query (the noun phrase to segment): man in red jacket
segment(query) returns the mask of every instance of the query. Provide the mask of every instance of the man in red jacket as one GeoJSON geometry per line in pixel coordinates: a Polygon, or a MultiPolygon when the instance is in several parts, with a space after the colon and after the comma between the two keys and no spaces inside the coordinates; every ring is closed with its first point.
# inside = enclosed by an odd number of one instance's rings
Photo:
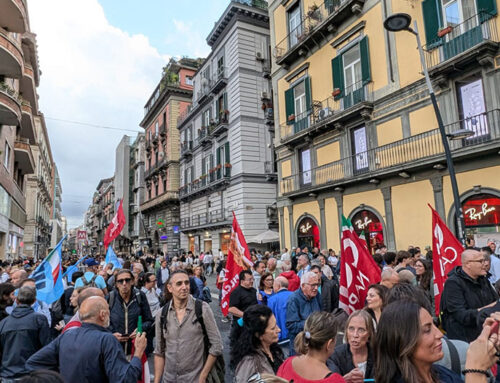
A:
{"type": "Polygon", "coordinates": [[[291,265],[290,261],[283,261],[282,267],[283,271],[280,275],[288,280],[288,289],[289,291],[293,291],[297,290],[300,286],[300,279],[297,275],[292,269],[291,271],[291,265]]]}

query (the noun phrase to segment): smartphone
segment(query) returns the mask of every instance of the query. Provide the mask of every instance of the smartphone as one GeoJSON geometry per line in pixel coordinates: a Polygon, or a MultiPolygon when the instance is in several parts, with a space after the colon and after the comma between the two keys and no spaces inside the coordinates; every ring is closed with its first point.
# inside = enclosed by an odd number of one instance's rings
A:
{"type": "Polygon", "coordinates": [[[130,337],[130,334],[121,334],[122,337],[130,337]]]}

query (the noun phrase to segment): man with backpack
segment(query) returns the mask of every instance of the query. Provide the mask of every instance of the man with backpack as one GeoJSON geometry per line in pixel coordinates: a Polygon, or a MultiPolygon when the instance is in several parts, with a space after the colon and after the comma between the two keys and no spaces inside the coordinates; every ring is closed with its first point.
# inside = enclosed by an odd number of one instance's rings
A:
{"type": "Polygon", "coordinates": [[[183,269],[172,272],[167,283],[168,295],[166,304],[158,314],[155,321],[156,331],[155,364],[154,383],[193,382],[207,382],[209,376],[217,376],[220,381],[224,381],[224,361],[222,355],[222,339],[216,324],[213,312],[207,303],[194,298],[190,294],[190,283],[188,275],[183,269]]]}
{"type": "Polygon", "coordinates": [[[82,277],[78,278],[75,283],[75,288],[84,287],[96,287],[101,289],[106,296],[107,292],[107,287],[106,282],[102,276],[98,275],[99,268],[99,264],[94,258],[90,258],[83,262],[87,265],[87,270],[82,277]]]}

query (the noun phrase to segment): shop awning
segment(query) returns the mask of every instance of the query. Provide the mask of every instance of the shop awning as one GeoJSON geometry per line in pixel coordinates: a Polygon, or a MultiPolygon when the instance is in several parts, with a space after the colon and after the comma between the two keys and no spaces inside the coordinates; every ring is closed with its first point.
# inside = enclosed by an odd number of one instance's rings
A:
{"type": "Polygon", "coordinates": [[[279,242],[279,233],[271,230],[267,230],[249,239],[248,243],[254,243],[261,244],[266,243],[279,242]]]}

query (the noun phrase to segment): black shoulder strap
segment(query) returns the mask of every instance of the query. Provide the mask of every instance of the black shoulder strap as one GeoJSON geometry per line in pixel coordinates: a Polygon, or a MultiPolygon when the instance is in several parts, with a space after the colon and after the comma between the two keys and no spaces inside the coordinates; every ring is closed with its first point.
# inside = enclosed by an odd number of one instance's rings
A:
{"type": "Polygon", "coordinates": [[[454,344],[449,340],[445,337],[443,338],[448,346],[449,351],[450,355],[451,365],[451,370],[458,374],[461,374],[461,365],[459,355],[457,350],[454,344]]]}
{"type": "Polygon", "coordinates": [[[141,291],[137,289],[134,288],[135,292],[136,299],[138,303],[139,307],[140,305],[141,307],[142,301],[141,291]]]}
{"type": "Polygon", "coordinates": [[[89,283],[90,284],[94,283],[96,279],[98,276],[99,275],[95,274],[94,275],[89,283]]]}
{"type": "Polygon", "coordinates": [[[114,290],[112,290],[109,295],[109,301],[108,303],[109,307],[110,312],[114,304],[116,291],[114,290]]]}
{"type": "Polygon", "coordinates": [[[208,354],[208,351],[210,347],[210,343],[206,329],[204,322],[202,304],[203,306],[203,301],[199,299],[195,299],[195,314],[197,319],[200,324],[203,334],[204,338],[205,358],[208,354]]]}
{"type": "Polygon", "coordinates": [[[84,286],[87,286],[89,283],[86,278],[84,274],[81,278],[82,278],[82,283],[83,281],[84,286]]]}

